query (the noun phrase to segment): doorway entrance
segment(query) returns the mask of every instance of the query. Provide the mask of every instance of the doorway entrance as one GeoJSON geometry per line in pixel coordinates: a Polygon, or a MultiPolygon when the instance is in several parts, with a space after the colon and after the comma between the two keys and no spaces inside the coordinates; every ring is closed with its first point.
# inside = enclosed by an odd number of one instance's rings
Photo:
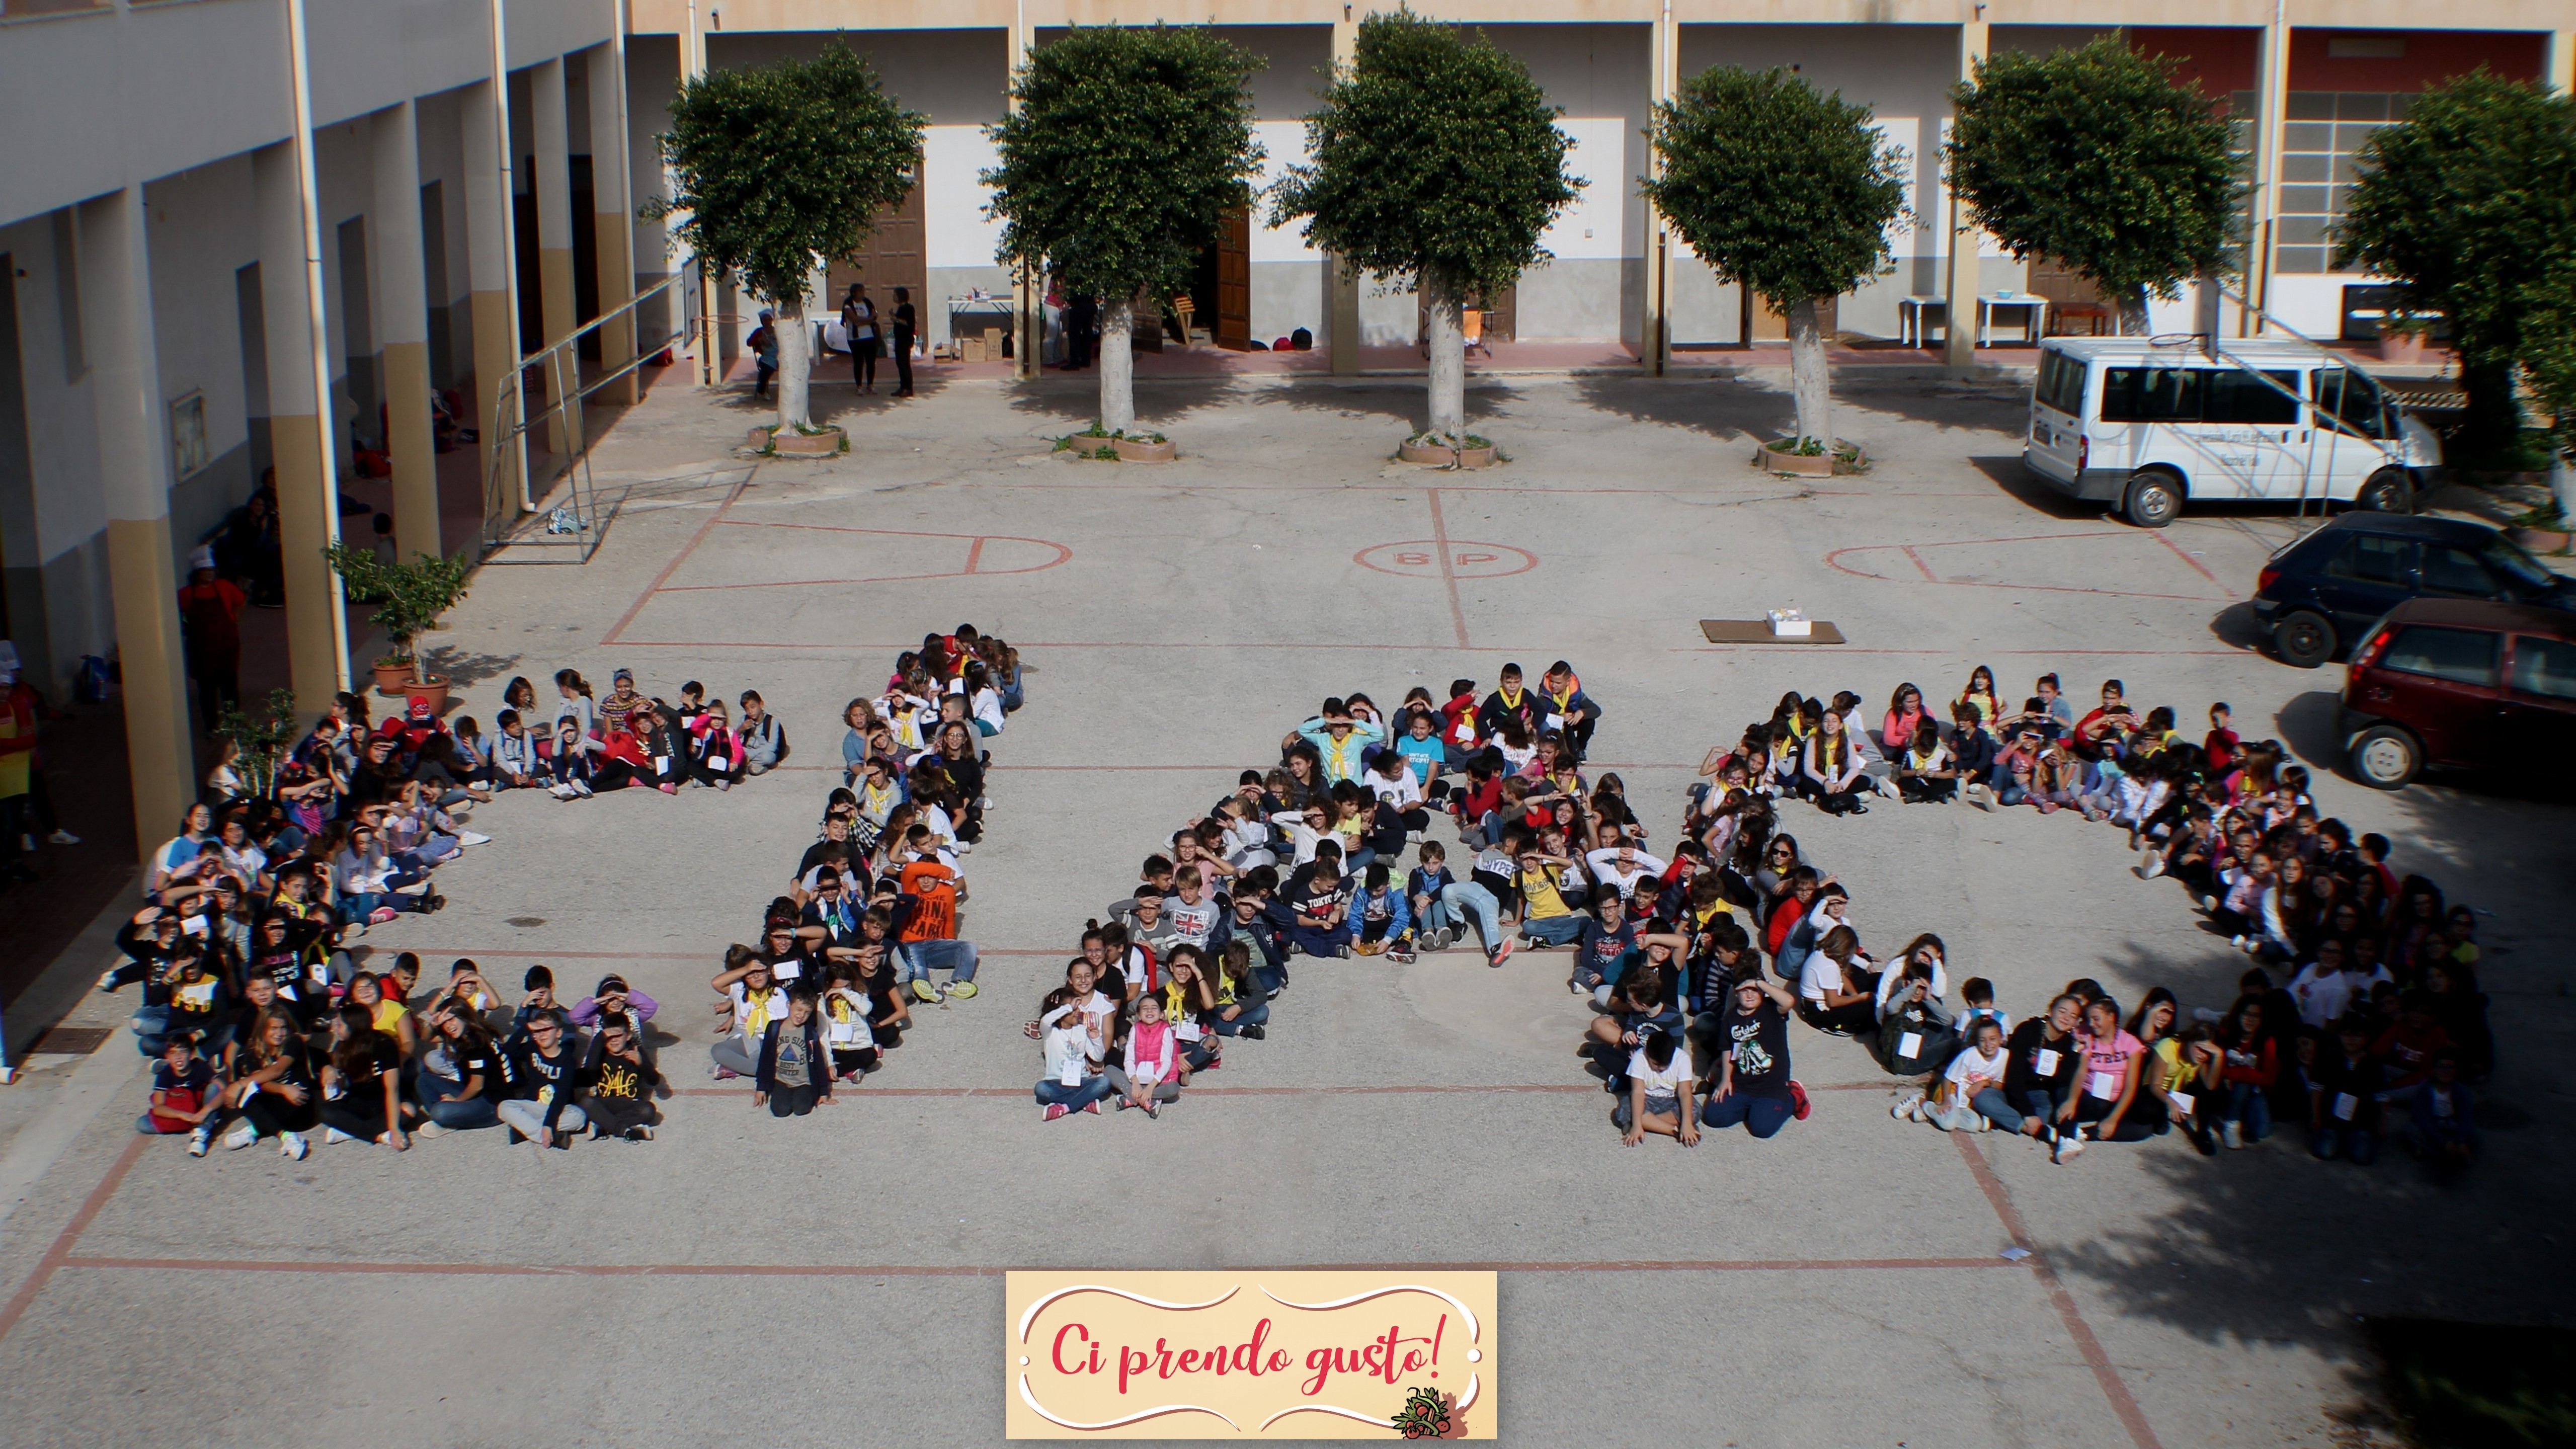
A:
{"type": "MultiPolygon", "coordinates": [[[[1193,270],[1188,292],[1194,307],[1193,325],[1205,328],[1216,347],[1242,351],[1251,346],[1249,251],[1250,212],[1239,209],[1222,216],[1217,243],[1203,250],[1193,270]]],[[[1174,321],[1179,319],[1176,308],[1171,314],[1174,321]]]]}
{"type": "MultiPolygon", "coordinates": [[[[1480,339],[1486,343],[1514,341],[1517,283],[1492,295],[1490,301],[1479,291],[1472,291],[1462,302],[1462,310],[1476,310],[1485,313],[1480,339]]],[[[1417,291],[1417,345],[1428,344],[1427,303],[1417,291]]]]}
{"type": "Polygon", "coordinates": [[[933,302],[926,294],[925,219],[923,193],[916,174],[902,201],[877,213],[874,226],[851,259],[833,262],[827,268],[826,296],[817,300],[817,312],[835,317],[851,283],[865,282],[882,319],[890,330],[893,306],[892,289],[897,286],[908,287],[919,321],[919,335],[926,336],[933,302]]]}
{"type": "MultiPolygon", "coordinates": [[[[1755,297],[1748,289],[1738,288],[1743,310],[1742,336],[1749,342],[1785,342],[1788,338],[1788,325],[1785,313],[1775,309],[1768,299],[1755,297]]],[[[1830,342],[1837,332],[1839,297],[1819,299],[1817,306],[1819,332],[1830,342]]]]}

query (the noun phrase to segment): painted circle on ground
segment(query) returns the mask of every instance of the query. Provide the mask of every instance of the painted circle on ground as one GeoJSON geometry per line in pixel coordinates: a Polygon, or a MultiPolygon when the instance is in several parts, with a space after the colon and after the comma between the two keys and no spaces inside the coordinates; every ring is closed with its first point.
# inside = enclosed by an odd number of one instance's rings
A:
{"type": "Polygon", "coordinates": [[[1472,579],[1504,577],[1530,571],[1539,565],[1536,554],[1508,545],[1454,539],[1445,541],[1415,540],[1378,544],[1354,554],[1354,561],[1365,567],[1385,573],[1409,577],[1472,579]],[[1447,568],[1443,568],[1442,549],[1447,550],[1447,568]]]}

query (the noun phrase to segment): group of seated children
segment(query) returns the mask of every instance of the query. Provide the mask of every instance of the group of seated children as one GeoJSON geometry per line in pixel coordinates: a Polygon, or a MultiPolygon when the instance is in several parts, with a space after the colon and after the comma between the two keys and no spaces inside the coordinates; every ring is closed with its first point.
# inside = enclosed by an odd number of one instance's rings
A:
{"type": "MultiPolygon", "coordinates": [[[[510,1142],[562,1149],[581,1137],[650,1141],[658,1116],[653,1097],[661,1081],[644,1028],[657,1004],[612,973],[569,1009],[557,1003],[551,972],[541,964],[527,971],[521,1004],[507,1008],[470,958],[453,962],[446,982],[413,1007],[421,963],[404,951],[385,975],[357,971],[337,994],[308,981],[292,992],[261,972],[247,976],[245,991],[208,1020],[164,1028],[145,1045],[157,1057],[148,1109],[135,1124],[145,1134],[187,1135],[190,1155],[204,1156],[214,1143],[235,1151],[271,1139],[289,1159],[303,1159],[315,1144],[366,1141],[406,1151],[415,1138],[500,1126],[510,1142]]],[[[183,994],[206,979],[201,956],[178,957],[183,994]]]]}
{"type": "Polygon", "coordinates": [[[881,697],[847,704],[844,783],[830,790],[815,839],[764,913],[758,944],[733,945],[715,978],[717,1031],[709,1068],[716,1079],[751,1078],[754,1103],[779,1117],[802,1116],[832,1101],[834,1084],[861,1081],[913,1026],[912,1004],[938,1005],[976,997],[977,948],[959,934],[959,910],[969,891],[957,862],[983,835],[991,757],[980,741],[1000,732],[1003,714],[1021,703],[1016,659],[1000,644],[961,624],[954,636],[929,636],[920,651],[902,653],[881,697]],[[1010,668],[1006,693],[978,648],[995,645],[1010,668]]]}
{"type": "MultiPolygon", "coordinates": [[[[1497,690],[1480,701],[1472,680],[1456,680],[1445,703],[1417,687],[1389,718],[1362,692],[1332,698],[1283,738],[1276,766],[1244,771],[1233,790],[1170,835],[1168,852],[1149,856],[1132,891],[1089,923],[1061,986],[1047,993],[1025,1033],[1042,1044],[1045,1073],[1034,1093],[1048,1121],[1110,1103],[1156,1115],[1195,1074],[1220,1068],[1225,1037],[1263,1038],[1295,955],[1339,959],[1381,955],[1397,963],[1461,940],[1464,921],[1476,921],[1489,963],[1499,966],[1516,947],[1498,926],[1498,902],[1482,875],[1462,883],[1446,874],[1441,844],[1422,840],[1435,808],[1453,815],[1467,839],[1493,838],[1496,861],[1536,825],[1557,820],[1556,841],[1579,827],[1565,791],[1601,711],[1561,660],[1530,690],[1518,665],[1505,666],[1497,690]],[[1404,872],[1403,850],[1420,840],[1422,867],[1404,872]]],[[[1632,860],[1633,842],[1598,853],[1632,860]]]]}
{"type": "Polygon", "coordinates": [[[1621,1124],[1693,1141],[1691,1102],[1671,1092],[1677,1037],[1709,1043],[1721,1063],[1696,1079],[1704,1090],[1724,1081],[1737,1037],[1723,983],[1744,977],[1749,1011],[1762,955],[1811,1027],[1861,1039],[1888,1073],[1925,1084],[1896,1103],[1895,1115],[1953,1128],[2005,1127],[2043,1141],[2064,1162],[2090,1141],[2132,1141],[2180,1127],[2204,1154],[2261,1141],[2278,1121],[2306,1127],[2314,1154],[2367,1164],[2390,1131],[2446,1175],[2465,1165],[2477,1142],[2472,1089],[2494,1066],[2472,909],[2446,904],[2431,880],[2392,873],[2389,842],[2321,817],[2278,742],[2241,743],[2221,703],[2201,744],[2177,736],[2169,709],[2131,710],[2119,680],[2105,683],[2100,708],[2077,718],[2049,675],[1996,741],[1983,726],[1996,712],[1990,671],[1976,669],[1945,733],[1925,721],[1919,690],[1901,685],[1873,746],[1848,692],[1828,707],[1792,695],[1732,748],[1713,751],[1685,806],[1684,839],[1660,874],[1667,900],[1643,929],[1608,899],[1592,902],[1574,975],[1610,1008],[1594,1027],[1597,1055],[1614,1088],[1631,1094],[1621,1124]],[[1981,978],[1960,983],[1963,1010],[1952,1013],[1944,946],[1936,935],[1918,935],[1884,964],[1862,949],[1847,888],[1776,829],[1779,802],[1800,795],[1832,813],[1855,813],[1889,790],[1908,801],[1974,796],[1984,806],[2071,807],[2123,827],[2146,857],[2137,875],[2181,879],[2218,932],[2258,959],[2226,1009],[2184,1012],[2173,991],[2159,986],[2128,1010],[2090,979],[2071,982],[2044,1013],[2012,1025],[1981,978]],[[1690,986],[1677,1001],[1655,964],[1676,957],[1690,986]]]}
{"type": "Polygon", "coordinates": [[[709,701],[698,680],[682,684],[677,704],[638,693],[632,671],[619,668],[606,698],[595,698],[593,686],[572,668],[556,671],[551,714],[541,709],[534,686],[523,676],[505,686],[494,737],[484,740],[472,719],[459,720],[458,736],[492,789],[543,789],[561,801],[588,799],[601,792],[637,787],[674,794],[691,782],[723,791],[745,778],[774,769],[789,751],[783,726],[756,690],[740,694],[738,720],[721,697],[709,701]]]}

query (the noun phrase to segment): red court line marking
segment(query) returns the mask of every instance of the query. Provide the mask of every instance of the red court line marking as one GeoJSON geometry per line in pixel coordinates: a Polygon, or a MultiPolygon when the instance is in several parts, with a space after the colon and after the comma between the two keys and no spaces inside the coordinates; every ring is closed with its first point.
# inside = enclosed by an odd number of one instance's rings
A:
{"type": "Polygon", "coordinates": [[[1426,490],[1440,567],[1456,632],[1457,648],[1469,648],[1469,635],[1458,590],[1440,498],[1440,488],[1434,487],[1426,490]]]}
{"type": "MultiPolygon", "coordinates": [[[[980,556],[986,541],[984,536],[975,536],[969,552],[964,573],[972,575],[977,573],[980,556]]],[[[1071,551],[1066,550],[1068,558],[1071,551]]]]}
{"type": "Polygon", "coordinates": [[[619,643],[621,634],[655,594],[705,539],[748,484],[749,474],[733,485],[708,518],[646,587],[599,641],[602,646],[619,643]]]}
{"type": "Polygon", "coordinates": [[[1000,575],[1041,571],[1060,565],[1074,556],[1071,547],[1053,541],[1023,536],[995,535],[970,535],[940,532],[875,529],[849,526],[739,519],[726,519],[728,526],[840,532],[911,538],[970,539],[968,566],[960,573],[919,576],[924,577],[953,577],[984,574],[1000,575]],[[1057,557],[1046,563],[1020,568],[986,571],[976,567],[984,543],[995,540],[1031,543],[1056,550],[1057,557]]]}
{"type": "Polygon", "coordinates": [[[63,1228],[30,1274],[0,1311],[0,1340],[6,1339],[56,1272],[72,1262],[72,1248],[112,1197],[152,1139],[138,1135],[133,1137],[70,1221],[63,1228]]]}
{"type": "Polygon", "coordinates": [[[1952,1140],[2015,1244],[2031,1252],[2028,1260],[2078,1349],[2137,1449],[2161,1449],[2160,1443],[2119,1372],[2080,1313],[2079,1308],[2042,1251],[2032,1243],[2027,1226],[1986,1159],[1967,1134],[1952,1133],[1952,1140]]]}
{"type": "Polygon", "coordinates": [[[2181,549],[2161,530],[2147,530],[2155,540],[2212,583],[2224,589],[2224,583],[2197,559],[2181,549]]]}
{"type": "Polygon", "coordinates": [[[1927,581],[1938,583],[1942,581],[1923,559],[1913,545],[1903,545],[1903,551],[1919,570],[1927,581]]]}
{"type": "MultiPolygon", "coordinates": [[[[682,1264],[545,1264],[157,1258],[83,1256],[67,1258],[60,1266],[85,1269],[251,1273],[429,1275],[529,1277],[760,1277],[795,1276],[873,1277],[990,1277],[1007,1273],[1007,1267],[983,1265],[682,1264]]],[[[2009,1269],[2020,1266],[1997,1258],[1892,1258],[1872,1259],[1515,1261],[1298,1265],[1301,1271],[1393,1272],[1484,1271],[1536,1273],[1855,1271],[2009,1269]]]]}

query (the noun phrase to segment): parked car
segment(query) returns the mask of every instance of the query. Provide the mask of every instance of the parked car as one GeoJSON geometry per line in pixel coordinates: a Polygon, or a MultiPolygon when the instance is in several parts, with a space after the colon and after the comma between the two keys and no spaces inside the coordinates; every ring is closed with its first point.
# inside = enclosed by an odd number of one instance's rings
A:
{"type": "Polygon", "coordinates": [[[2364,372],[2323,348],[2291,339],[2233,340],[2215,344],[2132,338],[2050,339],[2042,344],[2023,459],[2033,476],[2070,497],[2109,503],[2139,527],[2164,527],[2178,516],[2186,500],[2325,500],[2401,514],[2442,475],[2440,443],[2423,421],[2406,413],[2364,372]]]}
{"type": "Polygon", "coordinates": [[[2576,751],[2576,612],[2525,604],[2426,597],[2403,602],[2364,632],[2349,667],[2340,710],[2350,768],[2361,782],[2382,789],[2400,789],[2428,766],[2496,766],[2539,769],[2576,751]]]}
{"type": "Polygon", "coordinates": [[[2276,551],[2259,574],[2253,607],[2280,660],[2302,668],[2317,667],[2346,651],[2370,623],[2410,598],[2437,597],[2576,608],[2576,583],[2552,572],[2495,529],[2470,522],[2379,513],[2347,513],[2276,551]]]}

